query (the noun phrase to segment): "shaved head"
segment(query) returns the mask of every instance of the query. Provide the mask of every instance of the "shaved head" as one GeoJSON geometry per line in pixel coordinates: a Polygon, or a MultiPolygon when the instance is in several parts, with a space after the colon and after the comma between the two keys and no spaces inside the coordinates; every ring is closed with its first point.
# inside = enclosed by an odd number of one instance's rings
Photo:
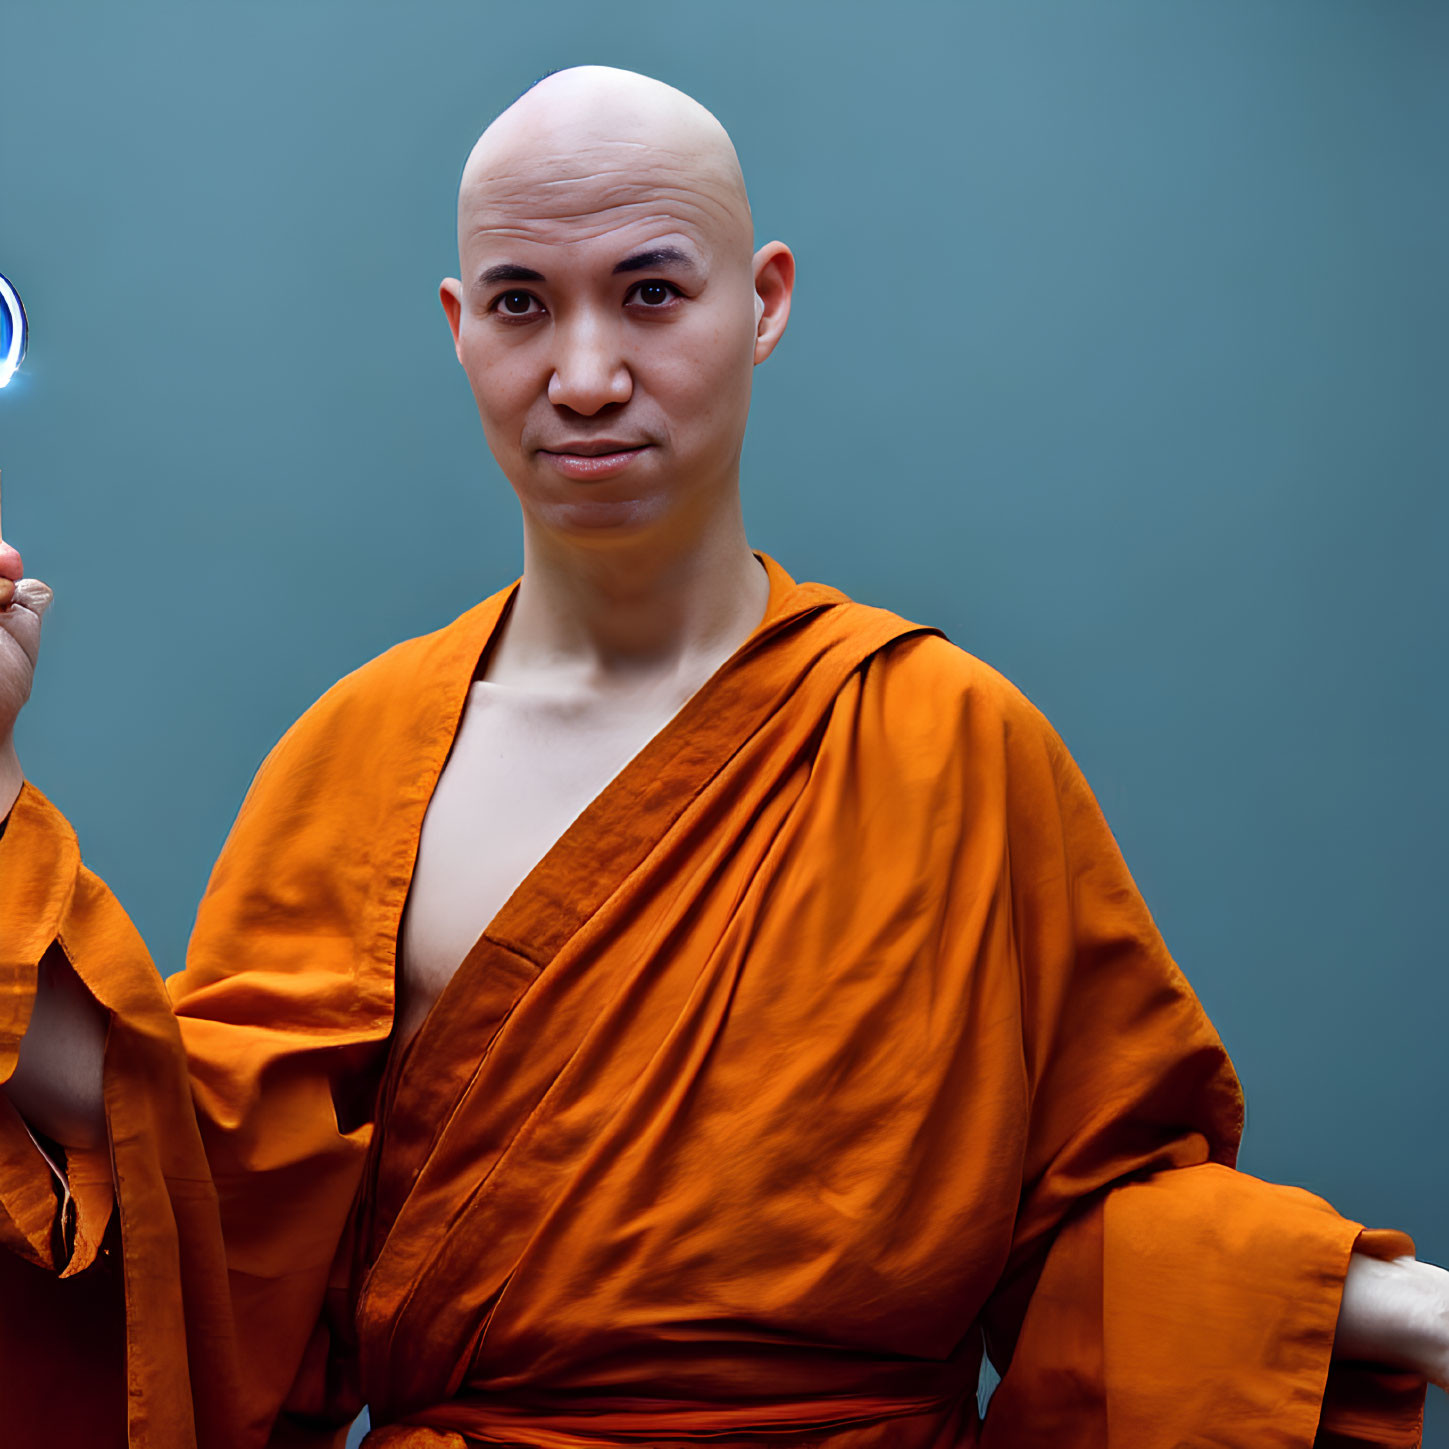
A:
{"type": "Polygon", "coordinates": [[[530,221],[569,220],[587,214],[601,215],[645,200],[651,188],[666,200],[683,201],[738,260],[747,264],[754,244],[751,214],[740,163],[728,134],[712,113],[686,94],[658,80],[629,71],[601,66],[578,66],[547,75],[498,116],[479,138],[465,165],[459,193],[459,254],[480,224],[508,226],[521,209],[530,221]]]}
{"type": "Polygon", "coordinates": [[[497,117],[471,149],[457,198],[460,277],[443,279],[439,295],[491,449],[523,504],[527,558],[553,547],[665,548],[667,537],[735,538],[753,571],[739,519],[738,476],[754,367],[769,355],[785,328],[794,273],[793,256],[779,240],[754,250],[750,208],[735,148],[718,120],[694,99],[657,80],[617,68],[582,66],[546,75],[497,117]]]}

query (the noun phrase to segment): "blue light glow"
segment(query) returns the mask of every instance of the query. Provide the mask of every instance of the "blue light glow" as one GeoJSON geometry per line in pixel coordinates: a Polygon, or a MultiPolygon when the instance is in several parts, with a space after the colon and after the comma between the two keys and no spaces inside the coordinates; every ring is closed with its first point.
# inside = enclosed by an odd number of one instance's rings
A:
{"type": "Polygon", "coordinates": [[[0,388],[4,388],[19,367],[25,355],[28,338],[28,327],[25,311],[18,294],[8,280],[0,274],[0,388]]]}

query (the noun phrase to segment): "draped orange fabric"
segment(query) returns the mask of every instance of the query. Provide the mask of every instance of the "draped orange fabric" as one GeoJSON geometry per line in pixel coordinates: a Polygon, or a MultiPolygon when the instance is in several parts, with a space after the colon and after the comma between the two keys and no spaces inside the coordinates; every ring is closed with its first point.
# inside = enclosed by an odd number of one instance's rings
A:
{"type": "Polygon", "coordinates": [[[71,1224],[60,1219],[48,1168],[8,1100],[0,1100],[0,1248],[0,1321],[0,1443],[103,1449],[124,1444],[175,1449],[229,1445],[239,1388],[216,1197],[191,1104],[184,1053],[165,991],[132,924],[101,882],[81,865],[74,833],[44,796],[27,784],[10,815],[0,849],[0,1082],[9,1078],[31,1006],[39,962],[48,949],[61,949],[110,1017],[104,1066],[109,1151],[71,1154],[68,1175],[81,1211],[71,1224]]]}
{"type": "MultiPolygon", "coordinates": [[[[770,608],[753,636],[581,815],[490,923],[404,1053],[389,1053],[396,943],[425,811],[508,589],[435,634],[400,645],[338,684],[284,737],[257,775],[207,889],[169,1021],[136,1007],[136,944],[97,882],[85,891],[122,950],[100,961],[98,929],[69,932],[55,866],[10,876],[65,828],[29,786],[0,845],[0,903],[29,925],[0,942],[0,1054],[24,1027],[27,960],[57,935],[113,1018],[106,1084],[114,1144],[124,1106],[139,1168],[119,1174],[120,1248],[126,1271],[169,1293],[170,1318],[126,1316],[133,1444],[333,1445],[364,1401],[373,1409],[369,1446],[810,1445],[849,1448],[1417,1444],[1423,1384],[1328,1363],[1349,1251],[1411,1252],[1401,1233],[1364,1234],[1316,1197],[1233,1172],[1242,1101],[1223,1046],[1164,947],[1086,784],[1048,722],[1006,680],[934,632],[790,577],[768,559],[770,608]],[[208,1417],[194,1438],[135,1423],[138,1398],[187,1418],[186,1365],[208,1417]],[[982,1423],[974,1398],[983,1340],[1008,1371],[982,1423]],[[126,1043],[143,1019],[166,1083],[147,1082],[126,1043]],[[215,1322],[219,1219],[236,1330],[215,1322]],[[176,1091],[178,1023],[205,1159],[176,1091]],[[181,1181],[216,1197],[213,1215],[177,1212],[181,1181]]],[[[35,1183],[14,1170],[0,1184],[0,1238],[34,1245],[35,1183]]]]}

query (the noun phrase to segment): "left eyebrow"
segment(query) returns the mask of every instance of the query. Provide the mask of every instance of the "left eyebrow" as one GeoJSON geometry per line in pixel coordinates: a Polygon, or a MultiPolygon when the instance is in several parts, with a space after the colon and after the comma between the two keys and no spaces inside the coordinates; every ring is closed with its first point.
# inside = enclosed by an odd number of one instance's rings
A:
{"type": "Polygon", "coordinates": [[[699,264],[691,254],[676,246],[661,246],[632,254],[615,265],[612,273],[616,275],[651,269],[672,264],[693,271],[699,271],[699,264]]]}
{"type": "Polygon", "coordinates": [[[481,288],[503,281],[544,281],[542,274],[517,264],[504,263],[488,268],[478,277],[476,285],[481,288]]]}

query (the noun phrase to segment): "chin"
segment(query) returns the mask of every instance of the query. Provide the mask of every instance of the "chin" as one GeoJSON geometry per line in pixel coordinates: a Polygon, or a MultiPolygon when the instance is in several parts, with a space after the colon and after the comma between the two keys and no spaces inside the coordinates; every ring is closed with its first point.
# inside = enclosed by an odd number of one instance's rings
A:
{"type": "Polygon", "coordinates": [[[598,496],[565,501],[553,500],[537,510],[536,515],[542,526],[556,537],[581,541],[627,540],[646,536],[662,522],[667,511],[659,499],[632,497],[609,499],[598,496]]]}

